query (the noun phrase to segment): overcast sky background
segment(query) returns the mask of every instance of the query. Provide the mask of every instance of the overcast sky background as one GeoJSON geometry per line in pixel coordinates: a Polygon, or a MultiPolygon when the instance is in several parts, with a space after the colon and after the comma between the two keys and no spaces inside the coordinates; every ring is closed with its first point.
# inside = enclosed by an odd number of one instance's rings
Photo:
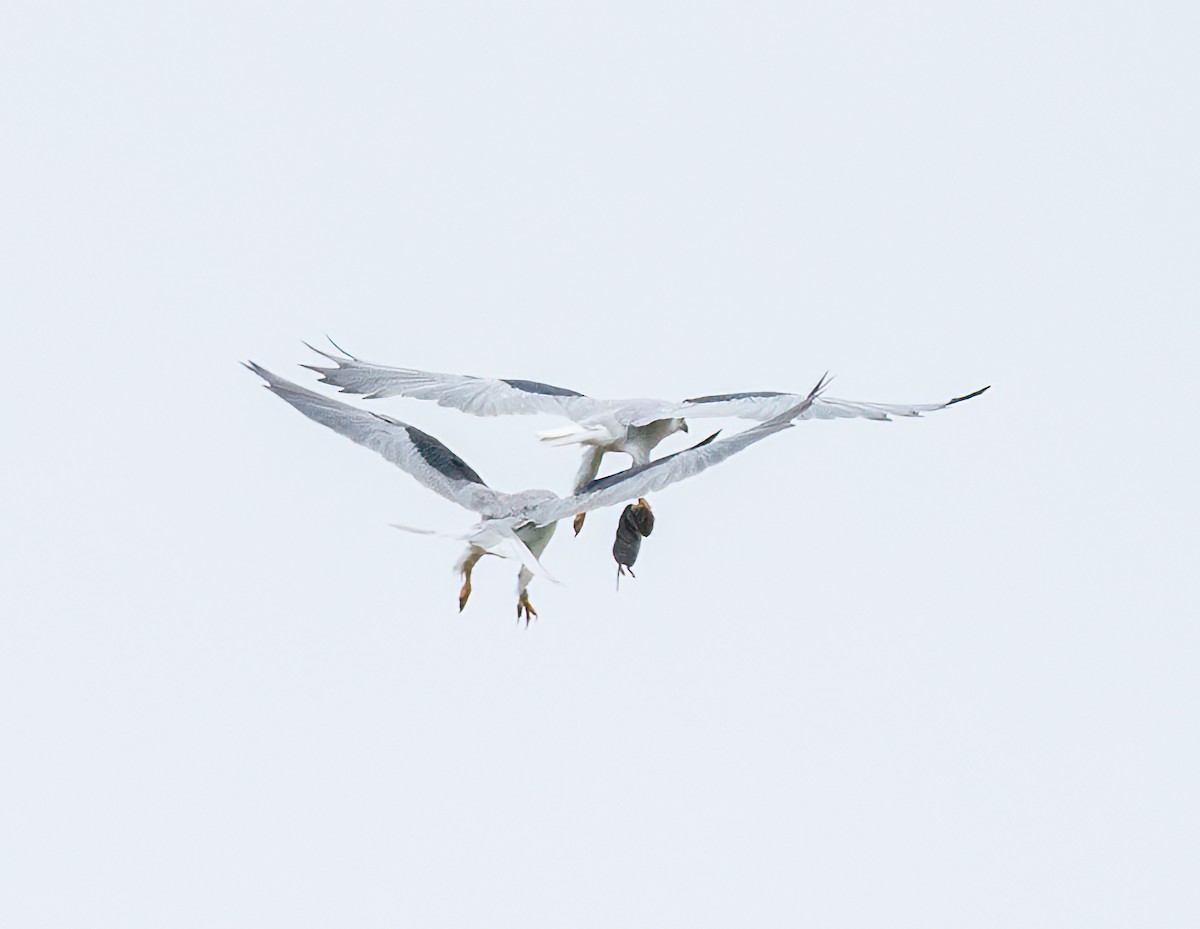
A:
{"type": "MultiPolygon", "coordinates": [[[[0,36],[2,303],[7,344],[0,643],[0,924],[17,927],[931,927],[1181,926],[1200,918],[1194,393],[1200,281],[1197,6],[1185,3],[675,4],[14,4],[0,36]],[[540,621],[516,627],[513,564],[484,561],[467,612],[456,614],[455,543],[396,533],[390,521],[461,530],[472,519],[375,456],[292,412],[237,363],[248,357],[310,385],[302,340],[329,335],[368,360],[446,371],[538,379],[603,396],[682,396],[747,389],[806,390],[829,368],[835,397],[928,403],[992,383],[985,397],[919,421],[806,423],[654,498],[659,525],[618,595],[610,552],[617,511],[595,514],[577,541],[565,526],[544,559],[565,585],[533,584],[540,621]]],[[[578,455],[533,440],[553,419],[484,420],[396,399],[377,406],[442,438],[498,489],[568,488],[578,455]]]]}

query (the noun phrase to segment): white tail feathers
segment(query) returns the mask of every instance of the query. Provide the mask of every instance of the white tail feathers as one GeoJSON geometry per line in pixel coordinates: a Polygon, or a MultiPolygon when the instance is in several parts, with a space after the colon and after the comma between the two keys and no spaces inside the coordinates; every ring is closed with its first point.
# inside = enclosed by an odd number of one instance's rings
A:
{"type": "Polygon", "coordinates": [[[463,540],[467,536],[462,533],[452,533],[435,530],[420,528],[397,523],[391,523],[390,526],[405,532],[419,535],[436,536],[444,538],[463,540]]]}
{"type": "Polygon", "coordinates": [[[534,575],[539,576],[555,584],[562,583],[548,571],[528,547],[514,535],[508,538],[503,539],[491,549],[490,553],[498,555],[503,558],[510,558],[519,562],[534,575]]]}
{"type": "Polygon", "coordinates": [[[392,527],[413,534],[438,537],[469,542],[468,547],[455,565],[454,571],[459,574],[472,551],[482,549],[484,553],[517,561],[534,574],[556,584],[562,583],[549,572],[524,542],[509,527],[494,525],[474,529],[465,533],[453,533],[419,528],[391,522],[392,527]]]}
{"type": "Polygon", "coordinates": [[[574,423],[570,425],[537,433],[539,440],[547,444],[555,446],[563,446],[573,444],[594,444],[609,439],[607,430],[598,426],[587,426],[574,423]]]}

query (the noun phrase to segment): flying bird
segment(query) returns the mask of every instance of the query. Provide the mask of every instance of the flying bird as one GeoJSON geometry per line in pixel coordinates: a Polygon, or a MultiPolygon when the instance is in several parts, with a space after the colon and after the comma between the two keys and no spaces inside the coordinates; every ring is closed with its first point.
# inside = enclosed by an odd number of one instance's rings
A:
{"type": "Polygon", "coordinates": [[[488,487],[478,473],[440,441],[413,426],[383,414],[366,411],[295,385],[252,362],[245,365],[264,380],[268,389],[309,418],[382,455],[426,487],[480,516],[479,523],[458,537],[468,543],[454,569],[464,578],[458,599],[461,612],[471,593],[471,574],[476,563],[488,553],[519,561],[517,617],[527,622],[538,614],[528,599],[528,585],[535,575],[549,576],[539,559],[561,519],[636,499],[701,472],[764,438],[786,429],[817,400],[826,381],[823,377],[814,390],[777,416],[727,438],[717,439],[717,432],[688,449],[588,483],[566,498],[544,489],[507,494],[488,487]]]}
{"type": "MultiPolygon", "coordinates": [[[[330,340],[338,355],[307,345],[336,366],[304,365],[320,375],[320,380],[347,393],[374,399],[396,396],[422,399],[478,416],[549,414],[570,420],[569,425],[541,432],[538,437],[548,445],[582,445],[585,451],[572,488],[577,494],[597,476],[604,456],[613,451],[629,455],[633,469],[649,463],[652,450],[671,434],[688,431],[687,418],[728,417],[767,422],[799,406],[795,419],[863,418],[880,421],[937,411],[982,394],[988,387],[940,403],[918,404],[872,403],[773,391],[754,391],[701,396],[681,401],[649,399],[600,400],[569,389],[535,381],[439,373],[369,363],[349,354],[330,340]]],[[[575,533],[583,526],[583,512],[575,520],[575,533]]]]}

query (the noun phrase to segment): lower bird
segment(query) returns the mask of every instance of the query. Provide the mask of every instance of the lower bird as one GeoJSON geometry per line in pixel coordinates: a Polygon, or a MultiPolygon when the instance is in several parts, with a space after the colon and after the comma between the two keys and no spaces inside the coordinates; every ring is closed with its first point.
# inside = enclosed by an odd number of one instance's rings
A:
{"type": "Polygon", "coordinates": [[[539,559],[553,534],[558,520],[639,498],[701,472],[757,442],[790,427],[819,397],[826,381],[824,377],[809,394],[777,416],[734,435],[719,440],[716,433],[688,449],[603,478],[592,480],[571,496],[562,497],[546,489],[507,494],[488,487],[476,471],[436,438],[392,417],[360,409],[300,387],[251,362],[245,366],[264,380],[268,389],[309,418],[382,455],[431,490],[480,516],[479,522],[459,537],[468,544],[455,566],[463,580],[459,596],[460,611],[471,595],[471,574],[476,563],[488,553],[519,561],[517,617],[527,622],[538,615],[528,597],[528,586],[535,575],[549,576],[539,559]]]}

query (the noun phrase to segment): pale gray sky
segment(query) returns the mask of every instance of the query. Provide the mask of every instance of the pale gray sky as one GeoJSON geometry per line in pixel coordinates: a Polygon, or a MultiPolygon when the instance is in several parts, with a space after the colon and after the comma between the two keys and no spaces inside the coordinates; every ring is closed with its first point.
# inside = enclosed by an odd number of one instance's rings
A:
{"type": "MultiPolygon", "coordinates": [[[[24,927],[859,927],[1168,926],[1200,919],[1195,452],[1192,410],[1200,286],[1197,7],[1186,3],[762,4],[79,4],[10,4],[0,40],[2,293],[7,356],[0,643],[0,925],[24,927]],[[368,359],[447,371],[534,378],[601,395],[683,396],[743,389],[805,390],[829,367],[838,397],[932,402],[991,382],[986,397],[922,421],[807,423],[655,498],[659,522],[631,581],[613,593],[612,511],[555,540],[544,560],[566,585],[534,584],[539,623],[515,627],[512,564],[483,562],[467,613],[456,614],[455,545],[390,530],[390,521],[460,529],[471,517],[273,398],[237,363],[247,356],[308,384],[301,342],[327,333],[368,359]]],[[[568,488],[577,454],[538,447],[535,419],[482,421],[410,401],[379,407],[441,437],[499,489],[568,488]]]]}

